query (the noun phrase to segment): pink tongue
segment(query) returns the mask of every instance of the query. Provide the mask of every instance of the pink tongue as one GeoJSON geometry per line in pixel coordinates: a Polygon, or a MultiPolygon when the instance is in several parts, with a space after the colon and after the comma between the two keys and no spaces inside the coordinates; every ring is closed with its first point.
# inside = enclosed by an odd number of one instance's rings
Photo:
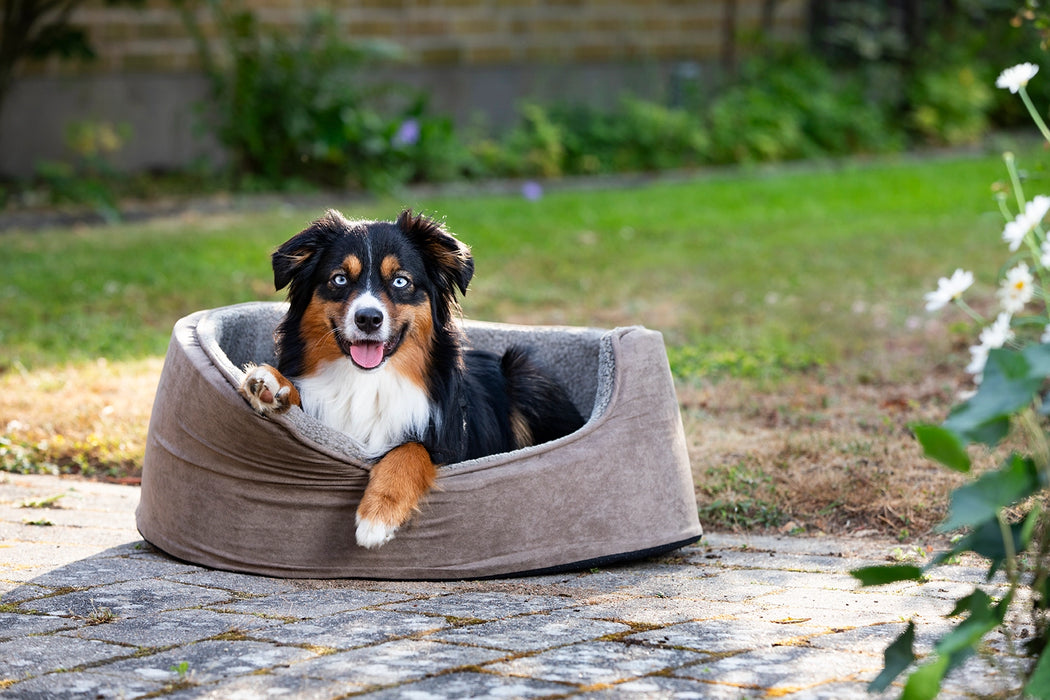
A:
{"type": "Polygon", "coordinates": [[[350,349],[351,356],[355,363],[366,369],[371,369],[378,366],[383,360],[384,355],[382,343],[374,342],[360,342],[352,345],[350,349]]]}

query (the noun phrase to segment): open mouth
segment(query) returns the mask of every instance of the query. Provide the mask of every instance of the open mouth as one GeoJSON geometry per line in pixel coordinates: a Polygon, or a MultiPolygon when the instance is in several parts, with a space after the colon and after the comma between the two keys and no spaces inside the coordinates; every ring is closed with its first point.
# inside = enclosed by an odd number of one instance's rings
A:
{"type": "Polygon", "coordinates": [[[354,364],[358,367],[365,370],[371,370],[378,367],[397,350],[404,335],[404,329],[397,336],[386,342],[375,340],[363,339],[351,341],[342,334],[337,331],[336,336],[343,353],[348,355],[354,364]]]}

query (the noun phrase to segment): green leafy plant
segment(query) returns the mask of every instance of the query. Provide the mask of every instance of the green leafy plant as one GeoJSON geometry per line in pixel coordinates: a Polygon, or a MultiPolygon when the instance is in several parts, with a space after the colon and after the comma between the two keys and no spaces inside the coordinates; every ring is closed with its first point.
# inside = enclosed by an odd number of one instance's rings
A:
{"type": "Polygon", "coordinates": [[[66,146],[75,156],[73,162],[57,161],[42,161],[36,165],[36,175],[45,185],[49,191],[51,199],[57,203],[87,204],[106,221],[110,223],[121,220],[113,185],[119,178],[111,160],[112,156],[121,150],[131,136],[131,127],[125,123],[116,124],[106,121],[85,120],[72,122],[65,130],[64,138],[66,146]]]}
{"type": "Polygon", "coordinates": [[[757,57],[744,64],[737,82],[718,95],[708,107],[707,113],[710,129],[710,157],[716,162],[778,161],[823,155],[862,152],[891,151],[899,147],[902,139],[888,117],[888,105],[866,98],[860,74],[846,71],[835,74],[825,62],[800,52],[776,52],[771,55],[757,57]]]}
{"type": "Polygon", "coordinates": [[[235,4],[206,0],[224,49],[217,53],[197,21],[196,4],[191,0],[178,0],[184,23],[194,37],[212,88],[211,107],[219,141],[229,150],[241,188],[287,188],[297,183],[334,187],[359,186],[374,190],[388,190],[406,181],[447,178],[466,150],[452,144],[450,121],[426,116],[426,97],[406,86],[366,79],[367,71],[401,60],[401,51],[390,42],[346,41],[331,15],[315,12],[297,35],[262,26],[254,13],[235,4]]]}
{"type": "Polygon", "coordinates": [[[967,65],[957,65],[920,72],[911,91],[911,122],[922,137],[933,144],[954,145],[973,143],[986,133],[988,128],[988,114],[993,102],[993,93],[973,68],[967,65]]]}
{"type": "Polygon", "coordinates": [[[563,107],[552,110],[552,116],[562,126],[564,134],[565,170],[570,173],[627,172],[656,171],[693,166],[706,161],[709,138],[700,118],[693,111],[665,106],[656,102],[625,96],[614,110],[602,111],[582,106],[563,107]]]}
{"type": "MultiPolygon", "coordinates": [[[[972,273],[959,269],[949,278],[940,278],[937,289],[927,295],[927,309],[934,311],[953,302],[984,325],[977,344],[970,348],[971,361],[967,369],[977,381],[977,391],[953,410],[941,425],[915,425],[913,430],[926,455],[954,471],[973,474],[969,446],[1001,447],[1004,443],[1013,448],[997,469],[987,470],[953,492],[942,531],[960,533],[952,547],[923,567],[907,564],[861,568],[852,572],[865,586],[924,579],[927,570],[969,552],[988,560],[988,582],[1001,573],[1007,593],[996,599],[979,588],[958,600],[950,615],[960,621],[934,645],[934,653],[909,674],[901,696],[910,700],[935,697],[946,674],[973,656],[985,634],[1001,628],[1012,652],[1017,649],[1008,615],[1014,606],[1029,617],[1032,630],[1023,643],[1024,651],[1034,659],[1024,683],[1024,694],[1036,698],[1050,698],[1050,535],[1050,520],[1044,511],[1050,500],[1050,394],[1045,393],[1050,373],[1050,316],[1044,278],[1050,277],[1050,243],[1043,221],[1050,208],[1050,197],[1038,196],[1026,202],[1013,155],[1005,158],[1018,211],[1014,216],[1002,191],[999,200],[1006,222],[1002,235],[1012,254],[998,288],[999,314],[990,325],[961,298],[974,281],[972,273]]],[[[885,652],[885,670],[870,684],[873,691],[883,691],[918,659],[914,653],[915,625],[913,621],[885,652]]],[[[1025,86],[1039,69],[1027,62],[1002,72],[996,84],[1019,95],[1042,133],[1050,142],[1050,133],[1028,95],[1025,86]]]]}

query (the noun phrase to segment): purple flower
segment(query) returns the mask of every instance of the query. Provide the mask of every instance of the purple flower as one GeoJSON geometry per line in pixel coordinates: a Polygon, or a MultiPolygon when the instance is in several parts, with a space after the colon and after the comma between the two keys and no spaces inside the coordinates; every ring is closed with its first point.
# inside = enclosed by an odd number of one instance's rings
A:
{"type": "Polygon", "coordinates": [[[420,137],[420,125],[416,119],[408,119],[402,122],[392,140],[395,145],[402,146],[407,146],[416,144],[420,137]]]}
{"type": "Polygon", "coordinates": [[[522,185],[521,192],[524,198],[530,201],[535,201],[541,198],[543,194],[543,189],[541,185],[534,181],[527,181],[522,185]]]}

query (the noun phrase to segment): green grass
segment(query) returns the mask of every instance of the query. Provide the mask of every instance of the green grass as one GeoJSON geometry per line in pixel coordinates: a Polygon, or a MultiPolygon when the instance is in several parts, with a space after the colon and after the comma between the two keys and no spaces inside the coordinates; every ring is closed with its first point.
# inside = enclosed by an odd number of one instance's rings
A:
{"type": "MultiPolygon", "coordinates": [[[[957,266],[972,268],[988,292],[1005,249],[998,239],[1002,224],[989,187],[1006,174],[998,156],[922,161],[913,160],[764,171],[729,171],[688,181],[589,191],[551,191],[536,202],[516,196],[452,196],[363,203],[330,202],[352,217],[393,218],[405,204],[439,217],[474,250],[478,272],[464,303],[465,316],[490,320],[519,319],[602,325],[638,323],[664,331],[678,372],[687,375],[715,370],[744,374],[837,361],[860,353],[880,335],[903,327],[908,316],[922,316],[922,294],[957,266]]],[[[0,369],[107,358],[117,360],[164,353],[173,321],[193,310],[257,299],[274,299],[268,253],[321,212],[285,208],[253,213],[64,230],[0,233],[0,369]]]]}

